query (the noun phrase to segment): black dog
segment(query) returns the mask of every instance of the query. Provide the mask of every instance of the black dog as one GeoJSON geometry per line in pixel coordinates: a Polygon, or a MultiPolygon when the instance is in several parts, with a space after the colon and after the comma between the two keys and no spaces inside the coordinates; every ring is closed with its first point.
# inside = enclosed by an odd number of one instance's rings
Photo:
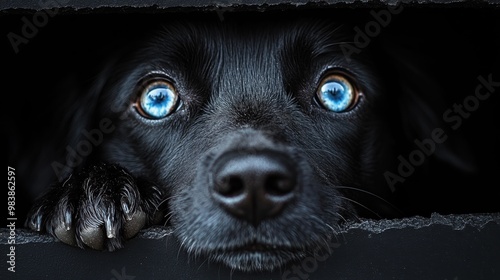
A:
{"type": "Polygon", "coordinates": [[[392,216],[394,209],[389,205],[390,191],[383,175],[395,157],[387,114],[391,88],[385,87],[368,50],[348,58],[341,47],[353,40],[352,28],[324,21],[306,20],[248,22],[233,20],[221,22],[197,22],[169,24],[143,46],[124,53],[108,64],[93,88],[87,95],[82,121],[89,119],[80,142],[75,141],[61,170],[64,179],[37,201],[29,214],[27,226],[38,231],[46,231],[68,244],[97,249],[116,250],[145,226],[165,222],[173,226],[175,233],[187,251],[224,263],[232,268],[244,270],[272,270],[292,260],[300,259],[338,230],[340,222],[359,216],[392,216]],[[78,162],[86,157],[85,164],[78,162]]]}

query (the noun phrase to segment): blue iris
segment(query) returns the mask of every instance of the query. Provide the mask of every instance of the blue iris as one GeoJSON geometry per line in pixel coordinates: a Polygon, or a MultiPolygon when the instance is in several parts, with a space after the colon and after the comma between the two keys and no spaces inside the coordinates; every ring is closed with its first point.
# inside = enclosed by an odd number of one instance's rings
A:
{"type": "Polygon", "coordinates": [[[341,77],[333,76],[333,77],[326,79],[322,84],[318,92],[318,98],[321,104],[327,109],[334,112],[341,112],[345,111],[350,108],[355,98],[354,93],[352,86],[348,81],[341,77]]]}
{"type": "Polygon", "coordinates": [[[177,94],[173,88],[168,84],[160,82],[152,85],[146,88],[142,95],[140,99],[140,105],[142,110],[148,117],[156,119],[164,118],[174,111],[178,102],[177,101],[177,94]]]}

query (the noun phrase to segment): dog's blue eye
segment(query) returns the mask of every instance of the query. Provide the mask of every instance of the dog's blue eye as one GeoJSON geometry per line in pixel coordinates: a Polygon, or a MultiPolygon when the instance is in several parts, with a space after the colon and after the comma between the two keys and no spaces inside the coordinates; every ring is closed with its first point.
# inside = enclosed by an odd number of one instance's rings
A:
{"type": "Polygon", "coordinates": [[[165,81],[154,81],[147,86],[143,91],[138,101],[139,112],[146,117],[154,119],[160,119],[165,117],[169,115],[174,112],[177,107],[178,103],[178,95],[173,85],[165,81]]]}
{"type": "Polygon", "coordinates": [[[354,87],[346,78],[341,75],[336,74],[332,74],[323,79],[321,83],[317,92],[317,98],[320,104],[326,109],[337,113],[344,112],[352,108],[356,101],[358,96],[358,93],[354,87]]]}

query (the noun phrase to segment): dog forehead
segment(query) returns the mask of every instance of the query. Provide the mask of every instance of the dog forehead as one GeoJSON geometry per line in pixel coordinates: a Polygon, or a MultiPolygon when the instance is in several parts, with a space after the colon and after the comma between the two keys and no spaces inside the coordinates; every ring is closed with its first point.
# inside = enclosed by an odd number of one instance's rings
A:
{"type": "Polygon", "coordinates": [[[282,39],[278,36],[271,36],[276,34],[270,34],[263,31],[246,36],[237,35],[230,39],[227,39],[221,46],[221,53],[219,57],[218,82],[214,85],[219,92],[232,92],[236,91],[252,93],[272,91],[283,84],[282,64],[279,56],[282,44],[282,39]]]}
{"type": "Polygon", "coordinates": [[[286,85],[307,79],[308,71],[320,71],[326,64],[338,59],[340,51],[339,42],[343,42],[342,33],[337,31],[338,25],[332,22],[323,20],[308,19],[299,21],[291,20],[280,20],[252,22],[237,20],[220,22],[205,21],[197,22],[175,23],[164,26],[163,30],[154,42],[151,55],[156,60],[162,60],[162,64],[183,76],[196,77],[208,84],[214,91],[220,94],[227,93],[253,93],[282,91],[286,85]]]}
{"type": "Polygon", "coordinates": [[[214,22],[210,21],[177,23],[166,25],[154,42],[155,48],[161,50],[166,59],[174,60],[181,58],[186,62],[201,61],[208,56],[208,61],[219,66],[228,67],[231,71],[247,69],[252,72],[258,70],[265,70],[277,68],[284,58],[282,55],[285,49],[293,55],[302,55],[307,54],[315,56],[335,50],[335,53],[339,51],[338,44],[344,40],[342,32],[338,32],[338,25],[326,20],[307,19],[299,21],[287,20],[261,21],[253,22],[233,20],[234,21],[214,22]],[[290,46],[299,46],[295,48],[290,46]]]}

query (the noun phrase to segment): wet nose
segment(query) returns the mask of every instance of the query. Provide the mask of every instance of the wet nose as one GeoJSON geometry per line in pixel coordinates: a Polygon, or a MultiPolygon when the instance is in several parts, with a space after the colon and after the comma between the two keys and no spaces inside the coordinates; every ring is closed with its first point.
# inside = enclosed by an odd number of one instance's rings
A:
{"type": "Polygon", "coordinates": [[[265,219],[279,214],[282,210],[294,197],[297,191],[297,176],[292,160],[287,156],[283,154],[275,152],[263,152],[258,154],[252,153],[240,153],[225,155],[221,156],[214,165],[212,181],[212,197],[217,202],[228,212],[237,217],[245,220],[256,226],[265,219]]]}

